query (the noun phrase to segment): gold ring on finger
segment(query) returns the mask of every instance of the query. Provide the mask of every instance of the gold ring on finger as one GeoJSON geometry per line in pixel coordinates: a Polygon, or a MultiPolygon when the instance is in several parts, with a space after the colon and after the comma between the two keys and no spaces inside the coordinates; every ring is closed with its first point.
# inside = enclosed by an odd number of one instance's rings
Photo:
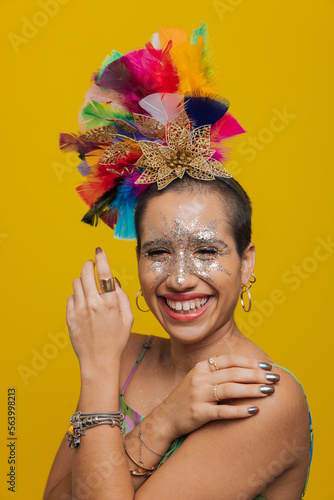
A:
{"type": "Polygon", "coordinates": [[[115,291],[115,284],[114,279],[112,276],[111,278],[103,279],[99,279],[97,280],[99,293],[102,294],[108,293],[114,291],[115,291]]]}
{"type": "Polygon", "coordinates": [[[209,366],[211,371],[213,371],[211,367],[214,366],[215,370],[219,370],[219,368],[215,361],[215,359],[218,357],[214,355],[215,356],[210,357],[208,361],[209,366]]]}
{"type": "Polygon", "coordinates": [[[217,385],[216,383],[213,387],[213,393],[214,397],[218,403],[220,400],[217,395],[217,385]]]}

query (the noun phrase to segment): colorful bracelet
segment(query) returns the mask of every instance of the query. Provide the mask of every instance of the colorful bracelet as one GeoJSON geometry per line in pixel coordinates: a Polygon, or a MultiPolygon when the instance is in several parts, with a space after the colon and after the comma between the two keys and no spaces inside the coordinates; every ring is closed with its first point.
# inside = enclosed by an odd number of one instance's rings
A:
{"type": "Polygon", "coordinates": [[[98,426],[107,424],[113,427],[118,426],[123,434],[124,430],[122,424],[125,416],[120,412],[88,413],[79,411],[70,416],[70,425],[66,433],[68,437],[67,442],[69,448],[73,449],[79,446],[81,436],[85,435],[85,430],[98,426]]]}

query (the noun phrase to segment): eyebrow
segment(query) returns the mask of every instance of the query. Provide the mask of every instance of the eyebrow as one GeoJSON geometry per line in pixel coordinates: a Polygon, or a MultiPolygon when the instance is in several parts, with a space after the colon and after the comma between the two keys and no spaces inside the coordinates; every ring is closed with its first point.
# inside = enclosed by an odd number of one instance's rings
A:
{"type": "Polygon", "coordinates": [[[215,244],[220,245],[225,248],[229,248],[229,246],[223,240],[217,239],[217,238],[213,236],[209,237],[201,236],[190,236],[188,239],[189,242],[192,243],[196,244],[200,243],[211,244],[215,244]]]}

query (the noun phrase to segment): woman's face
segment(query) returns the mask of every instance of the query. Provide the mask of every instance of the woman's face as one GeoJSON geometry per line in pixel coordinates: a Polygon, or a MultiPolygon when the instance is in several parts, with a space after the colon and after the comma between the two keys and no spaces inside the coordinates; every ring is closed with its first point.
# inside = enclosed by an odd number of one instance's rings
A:
{"type": "Polygon", "coordinates": [[[221,199],[217,193],[195,193],[190,191],[178,192],[169,191],[148,201],[141,224],[141,249],[138,255],[138,272],[143,294],[150,309],[170,336],[186,343],[193,343],[201,340],[233,321],[233,314],[239,295],[241,283],[247,282],[253,270],[254,248],[252,244],[246,251],[243,259],[238,255],[221,199]]]}

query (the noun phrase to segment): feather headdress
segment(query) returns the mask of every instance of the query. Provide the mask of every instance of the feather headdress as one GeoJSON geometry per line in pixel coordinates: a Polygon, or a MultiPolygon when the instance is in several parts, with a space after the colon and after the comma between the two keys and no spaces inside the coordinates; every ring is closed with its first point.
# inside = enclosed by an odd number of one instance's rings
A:
{"type": "Polygon", "coordinates": [[[227,155],[222,141],[245,131],[228,112],[229,102],[217,95],[213,72],[208,54],[207,30],[204,24],[188,37],[185,31],[174,28],[161,28],[143,48],[123,55],[115,50],[105,59],[99,71],[93,74],[93,84],[87,92],[85,102],[80,112],[79,122],[83,131],[78,134],[60,134],[60,148],[64,151],[77,151],[81,160],[77,170],[86,178],[77,189],[80,196],[91,207],[82,220],[96,226],[100,218],[114,230],[114,237],[124,239],[135,239],[134,210],[137,202],[149,184],[156,182],[160,190],[177,178],[182,178],[185,173],[197,179],[207,180],[232,177],[223,165],[227,155]]]}

